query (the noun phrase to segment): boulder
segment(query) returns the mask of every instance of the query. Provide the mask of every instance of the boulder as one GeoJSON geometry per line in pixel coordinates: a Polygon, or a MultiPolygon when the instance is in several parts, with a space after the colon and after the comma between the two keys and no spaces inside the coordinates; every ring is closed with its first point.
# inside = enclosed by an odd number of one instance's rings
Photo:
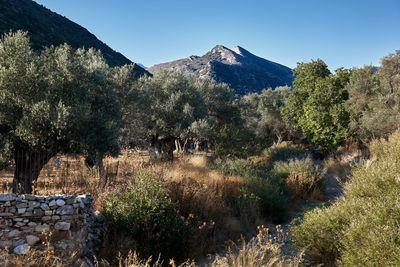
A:
{"type": "Polygon", "coordinates": [[[25,244],[20,245],[14,248],[14,252],[19,255],[23,255],[28,254],[29,250],[29,245],[25,243],[25,244]]]}

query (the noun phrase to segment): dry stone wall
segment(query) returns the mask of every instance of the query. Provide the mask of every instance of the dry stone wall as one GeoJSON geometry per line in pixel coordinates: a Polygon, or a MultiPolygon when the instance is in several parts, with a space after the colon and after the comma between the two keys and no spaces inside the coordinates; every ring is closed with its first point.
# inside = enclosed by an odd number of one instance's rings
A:
{"type": "Polygon", "coordinates": [[[68,257],[74,254],[78,258],[90,261],[93,256],[98,255],[101,250],[104,226],[104,217],[98,212],[93,212],[92,199],[91,195],[81,195],[77,196],[65,195],[42,196],[34,195],[24,195],[18,196],[14,194],[0,194],[0,249],[8,249],[8,251],[20,254],[26,254],[33,249],[45,249],[49,243],[54,252],[62,257],[68,257]]]}

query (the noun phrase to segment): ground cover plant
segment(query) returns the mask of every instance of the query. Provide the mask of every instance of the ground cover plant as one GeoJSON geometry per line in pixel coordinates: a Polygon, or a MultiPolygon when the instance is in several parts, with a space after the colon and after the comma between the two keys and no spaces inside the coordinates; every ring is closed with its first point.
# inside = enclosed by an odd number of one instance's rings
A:
{"type": "Polygon", "coordinates": [[[370,152],[378,159],[372,164],[361,164],[354,167],[352,174],[344,189],[344,196],[330,206],[313,210],[305,214],[299,225],[293,228],[292,233],[296,244],[307,249],[308,253],[315,261],[329,265],[358,266],[371,266],[376,265],[395,266],[400,264],[399,220],[400,216],[400,204],[399,200],[400,190],[399,174],[400,170],[400,133],[396,132],[386,140],[375,140],[370,147],[370,152]]]}

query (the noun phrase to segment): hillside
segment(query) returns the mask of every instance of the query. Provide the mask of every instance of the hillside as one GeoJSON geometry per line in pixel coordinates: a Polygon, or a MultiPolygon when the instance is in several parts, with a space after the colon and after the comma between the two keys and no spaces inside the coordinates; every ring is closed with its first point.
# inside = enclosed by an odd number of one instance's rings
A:
{"type": "MultiPolygon", "coordinates": [[[[81,26],[33,1],[29,0],[0,0],[0,33],[6,33],[10,31],[22,30],[27,31],[31,40],[33,49],[40,50],[43,46],[56,45],[67,43],[75,48],[83,47],[88,48],[92,47],[100,50],[110,66],[116,66],[133,63],[120,53],[115,51],[108,46],[87,30],[81,26]]],[[[141,75],[147,72],[138,65],[134,65],[138,75],[141,75]]]]}
{"type": "Polygon", "coordinates": [[[278,86],[291,85],[293,80],[292,72],[290,68],[254,55],[241,47],[237,46],[231,50],[221,45],[217,45],[213,49],[202,56],[194,56],[170,62],[154,65],[146,70],[154,74],[163,69],[179,72],[185,74],[195,74],[204,77],[209,77],[214,79],[218,82],[223,82],[229,84],[235,91],[239,95],[243,95],[254,92],[259,92],[263,89],[270,88],[274,88],[278,86]]]}

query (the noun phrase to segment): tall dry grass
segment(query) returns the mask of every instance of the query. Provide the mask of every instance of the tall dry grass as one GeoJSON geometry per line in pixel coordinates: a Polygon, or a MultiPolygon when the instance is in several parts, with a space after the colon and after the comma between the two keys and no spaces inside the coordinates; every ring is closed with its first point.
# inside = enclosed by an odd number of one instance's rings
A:
{"type": "MultiPolygon", "coordinates": [[[[257,233],[257,225],[267,224],[260,215],[250,219],[245,216],[239,215],[233,201],[234,197],[240,195],[240,188],[245,181],[242,177],[225,174],[217,170],[211,170],[208,166],[208,154],[202,154],[178,157],[172,164],[159,161],[151,161],[147,153],[140,151],[124,151],[118,158],[104,158],[105,171],[101,174],[85,166],[83,157],[78,156],[74,157],[70,156],[64,158],[60,169],[55,165],[53,159],[44,167],[34,188],[36,194],[48,195],[61,193],[68,194],[74,194],[89,193],[95,198],[95,209],[102,209],[100,197],[110,183],[117,182],[125,182],[133,179],[136,173],[145,172],[166,178],[166,184],[171,198],[179,210],[195,227],[189,242],[192,259],[199,259],[210,253],[223,252],[230,240],[239,240],[241,236],[249,237],[257,233]]],[[[265,245],[256,246],[252,243],[242,243],[241,247],[237,247],[228,254],[216,258],[212,266],[243,266],[240,262],[253,263],[257,266],[265,266],[266,260],[265,254],[267,250],[270,256],[279,258],[280,251],[266,241],[265,245]]],[[[106,248],[105,259],[101,266],[111,265],[106,261],[118,266],[153,266],[154,262],[143,261],[134,253],[129,253],[129,236],[109,244],[106,248]],[[120,258],[115,257],[120,250],[124,250],[120,258]]],[[[18,262],[28,262],[35,263],[31,266],[48,266],[39,255],[32,254],[20,257],[6,256],[7,263],[18,262]]],[[[1,192],[11,192],[12,170],[9,169],[0,173],[2,180],[1,192]]],[[[55,266],[69,266],[57,261],[55,257],[49,257],[55,266]]]]}

